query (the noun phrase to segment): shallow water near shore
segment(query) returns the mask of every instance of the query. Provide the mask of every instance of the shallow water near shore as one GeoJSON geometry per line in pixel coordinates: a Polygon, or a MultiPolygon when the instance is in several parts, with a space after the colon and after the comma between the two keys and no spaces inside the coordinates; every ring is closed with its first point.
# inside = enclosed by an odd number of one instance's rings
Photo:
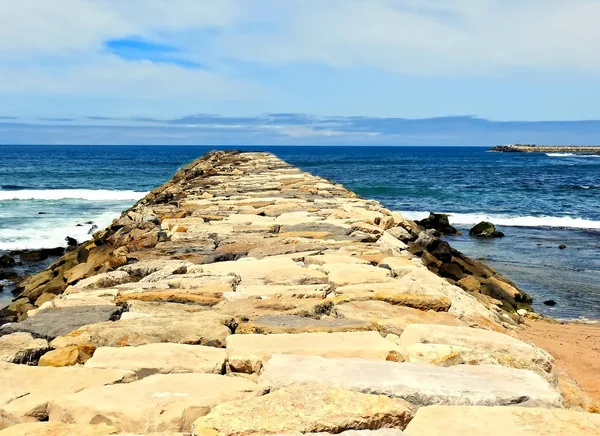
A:
{"type": "MultiPolygon", "coordinates": [[[[550,156],[542,154],[490,153],[480,147],[244,147],[243,150],[266,150],[307,171],[341,183],[364,197],[379,200],[388,208],[404,212],[410,218],[419,218],[429,211],[451,213],[450,221],[465,233],[448,239],[454,247],[474,258],[480,258],[514,281],[535,298],[534,309],[557,318],[581,318],[600,319],[600,210],[597,199],[600,192],[600,159],[571,156],[550,156]],[[467,236],[469,226],[483,219],[493,220],[506,235],[504,239],[482,240],[467,236]],[[558,304],[553,307],[543,306],[542,301],[554,299],[558,304]],[[566,250],[558,250],[560,244],[568,245],[566,250]]],[[[0,252],[13,249],[62,246],[67,235],[84,241],[94,225],[103,228],[150,190],[169,180],[178,168],[212,149],[225,147],[198,147],[28,146],[0,146],[0,252]]],[[[11,299],[10,293],[0,294],[0,305],[11,299]]]]}

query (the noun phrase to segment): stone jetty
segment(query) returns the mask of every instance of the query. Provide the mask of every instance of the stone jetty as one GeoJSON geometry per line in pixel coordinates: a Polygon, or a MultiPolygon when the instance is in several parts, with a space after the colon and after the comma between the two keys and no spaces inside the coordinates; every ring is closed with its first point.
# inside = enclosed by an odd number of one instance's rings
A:
{"type": "Polygon", "coordinates": [[[600,146],[579,146],[575,145],[567,146],[522,144],[512,144],[510,145],[506,145],[496,146],[490,149],[490,151],[501,152],[510,152],[533,153],[537,152],[540,153],[568,153],[591,154],[595,154],[600,155],[600,146]]]}
{"type": "Polygon", "coordinates": [[[582,394],[553,372],[553,358],[543,350],[518,339],[519,309],[531,300],[511,282],[483,264],[467,258],[414,223],[372,201],[363,199],[336,183],[305,173],[269,153],[211,152],[179,171],[172,180],[149,194],[106,228],[40,273],[20,283],[14,302],[0,314],[0,435],[104,435],[207,435],[342,434],[349,436],[554,435],[600,435],[600,415],[586,412],[582,394]]]}

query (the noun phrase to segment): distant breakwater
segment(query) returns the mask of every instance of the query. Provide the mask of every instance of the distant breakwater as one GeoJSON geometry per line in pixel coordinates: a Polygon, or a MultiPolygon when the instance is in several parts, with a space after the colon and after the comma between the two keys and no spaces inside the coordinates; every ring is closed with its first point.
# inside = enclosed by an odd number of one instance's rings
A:
{"type": "Polygon", "coordinates": [[[544,153],[570,153],[593,154],[600,155],[600,146],[578,146],[574,145],[568,146],[555,146],[543,145],[521,144],[514,144],[510,145],[506,145],[496,146],[490,149],[490,151],[499,152],[522,152],[529,153],[533,152],[544,153]]]}

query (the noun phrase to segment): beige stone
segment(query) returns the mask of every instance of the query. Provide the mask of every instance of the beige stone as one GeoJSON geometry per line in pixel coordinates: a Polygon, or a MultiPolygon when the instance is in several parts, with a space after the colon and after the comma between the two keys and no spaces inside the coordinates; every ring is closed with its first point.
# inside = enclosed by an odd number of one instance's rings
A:
{"type": "Polygon", "coordinates": [[[405,434],[409,436],[464,436],[469,435],[502,436],[508,435],[515,436],[600,436],[600,415],[559,409],[526,408],[518,407],[488,407],[474,406],[468,407],[446,406],[430,406],[419,409],[414,418],[406,429],[405,434]]]}
{"type": "Polygon", "coordinates": [[[202,266],[203,271],[215,274],[233,273],[241,277],[241,285],[302,285],[327,283],[327,276],[322,272],[300,266],[290,259],[278,258],[280,259],[271,259],[268,258],[259,260],[234,261],[230,262],[221,262],[202,266]]]}
{"type": "Polygon", "coordinates": [[[129,371],[115,370],[87,369],[79,367],[62,368],[38,367],[0,363],[0,415],[0,429],[22,422],[47,418],[47,403],[52,399],[60,395],[76,392],[86,388],[105,385],[130,382],[136,379],[135,374],[129,371]]]}
{"type": "Polygon", "coordinates": [[[244,399],[218,405],[207,415],[196,420],[193,426],[193,434],[199,436],[214,434],[222,436],[231,436],[245,434],[259,434],[263,435],[293,432],[307,433],[312,432],[323,432],[338,433],[345,430],[376,429],[386,427],[404,428],[411,418],[410,406],[404,401],[376,395],[370,395],[314,384],[302,384],[288,387],[255,399],[244,399]]]}
{"type": "Polygon", "coordinates": [[[209,412],[214,406],[223,402],[256,395],[260,389],[256,383],[240,378],[209,374],[171,374],[167,375],[157,374],[133,383],[96,388],[86,389],[74,394],[56,397],[49,405],[49,418],[51,423],[56,421],[83,424],[102,422],[117,428],[122,432],[145,433],[161,431],[190,432],[193,421],[209,412]]]}
{"type": "Polygon", "coordinates": [[[75,345],[73,346],[63,347],[50,351],[42,356],[39,362],[39,366],[62,367],[85,363],[94,353],[95,347],[88,345],[75,345]]]}
{"type": "Polygon", "coordinates": [[[526,343],[510,336],[492,331],[467,327],[415,324],[406,327],[400,338],[399,345],[409,351],[411,361],[424,361],[430,363],[434,363],[428,356],[438,359],[442,357],[445,349],[449,354],[459,352],[465,363],[478,364],[498,364],[512,367],[530,369],[538,368],[549,373],[552,368],[553,359],[549,354],[531,344],[526,343]],[[463,348],[451,349],[444,347],[434,349],[433,345],[454,346],[463,348]],[[411,346],[420,345],[414,349],[411,354],[411,346]],[[424,348],[421,344],[427,344],[430,346],[424,348]],[[426,352],[429,347],[430,353],[426,352]]]}
{"type": "Polygon", "coordinates": [[[35,339],[28,333],[22,332],[18,332],[0,337],[0,361],[5,362],[19,364],[35,364],[41,355],[49,349],[48,342],[44,339],[35,339]]]}
{"type": "Polygon", "coordinates": [[[374,301],[355,301],[335,306],[333,311],[337,317],[346,319],[359,320],[367,322],[374,323],[382,334],[388,334],[390,333],[400,335],[409,324],[422,324],[445,325],[465,326],[465,324],[452,315],[444,312],[424,311],[407,307],[389,304],[383,301],[374,301]]]}
{"type": "Polygon", "coordinates": [[[88,344],[98,347],[136,346],[152,343],[162,343],[167,342],[221,347],[225,342],[225,338],[232,332],[227,325],[233,325],[234,321],[231,317],[222,316],[211,312],[203,312],[193,316],[174,318],[157,316],[123,320],[88,325],[76,330],[65,336],[58,337],[50,343],[54,348],[88,344]]]}
{"type": "Polygon", "coordinates": [[[219,374],[223,373],[226,357],[226,353],[224,349],[194,345],[164,343],[143,345],[136,347],[101,347],[96,350],[93,357],[85,363],[85,368],[104,368],[128,370],[135,372],[139,379],[153,374],[196,373],[206,373],[219,374]]]}
{"type": "Polygon", "coordinates": [[[109,426],[105,424],[91,425],[86,425],[68,424],[57,422],[41,422],[39,423],[25,423],[16,425],[0,431],[0,436],[105,436],[117,434],[118,430],[114,427],[109,426]]]}
{"type": "Polygon", "coordinates": [[[341,264],[327,264],[320,267],[327,272],[329,281],[335,288],[349,285],[386,282],[391,280],[389,270],[369,265],[341,264]]]}
{"type": "Polygon", "coordinates": [[[308,355],[327,357],[357,357],[366,359],[385,360],[394,360],[401,349],[394,343],[382,337],[379,333],[372,331],[364,332],[316,333],[282,334],[259,335],[255,334],[229,336],[227,340],[227,352],[229,364],[233,371],[249,373],[259,372],[264,362],[268,361],[273,354],[283,354],[308,355]]]}
{"type": "Polygon", "coordinates": [[[277,299],[286,298],[325,298],[331,289],[330,285],[326,284],[318,284],[316,285],[297,285],[293,286],[269,285],[241,285],[236,288],[236,293],[244,296],[248,298],[252,298],[259,297],[263,299],[273,298],[277,299]]]}

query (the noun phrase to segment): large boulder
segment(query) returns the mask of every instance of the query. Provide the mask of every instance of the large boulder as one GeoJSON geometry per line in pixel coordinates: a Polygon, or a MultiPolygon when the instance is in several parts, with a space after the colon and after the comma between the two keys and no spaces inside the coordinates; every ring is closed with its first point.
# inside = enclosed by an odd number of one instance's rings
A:
{"type": "Polygon", "coordinates": [[[50,349],[46,339],[36,339],[28,333],[23,332],[19,332],[0,337],[0,361],[11,363],[35,365],[41,356],[50,349]]]}
{"type": "Polygon", "coordinates": [[[419,409],[414,418],[406,429],[405,434],[409,436],[461,436],[472,435],[503,436],[507,435],[516,436],[600,436],[600,415],[569,410],[513,407],[468,407],[430,406],[419,409]]]}
{"type": "Polygon", "coordinates": [[[241,378],[210,374],[157,374],[132,383],[88,389],[69,395],[57,396],[49,403],[48,412],[50,422],[67,422],[77,424],[106,423],[117,428],[120,432],[147,433],[161,431],[190,432],[193,421],[206,414],[215,406],[223,402],[256,395],[260,390],[257,383],[241,378]]]}
{"type": "Polygon", "coordinates": [[[495,226],[490,222],[482,221],[470,229],[469,234],[470,236],[483,237],[490,237],[495,238],[504,236],[504,233],[496,230],[495,226]]]}
{"type": "Polygon", "coordinates": [[[415,221],[417,224],[426,229],[432,229],[436,231],[436,236],[445,235],[453,235],[458,234],[458,230],[449,224],[448,214],[438,214],[431,212],[429,216],[423,220],[415,221]]]}
{"type": "Polygon", "coordinates": [[[553,359],[549,354],[534,346],[507,335],[487,330],[456,326],[412,324],[405,328],[400,338],[399,344],[408,354],[410,362],[419,362],[436,363],[458,358],[459,363],[478,364],[497,364],[511,367],[537,370],[542,373],[552,371],[553,359]]]}
{"type": "Polygon", "coordinates": [[[5,254],[0,256],[0,267],[12,267],[16,265],[16,262],[14,258],[8,254],[5,254]]]}
{"type": "Polygon", "coordinates": [[[92,345],[96,347],[108,347],[135,346],[153,343],[166,343],[164,342],[223,347],[227,336],[232,333],[230,327],[235,327],[235,322],[233,318],[219,315],[212,312],[206,312],[191,316],[172,318],[164,316],[138,318],[86,325],[63,336],[58,337],[52,341],[51,345],[56,348],[74,345],[92,345]]]}
{"type": "Polygon", "coordinates": [[[85,367],[94,368],[104,368],[130,370],[136,373],[139,379],[154,374],[195,373],[205,373],[220,374],[224,372],[226,356],[225,350],[212,347],[168,343],[143,345],[136,347],[101,347],[96,350],[92,358],[85,363],[85,367]]]}
{"type": "Polygon", "coordinates": [[[21,322],[5,325],[0,328],[0,336],[18,332],[26,332],[37,338],[43,338],[50,341],[88,324],[93,324],[118,318],[123,310],[115,305],[97,305],[95,306],[79,306],[59,308],[54,308],[43,310],[21,322]]]}
{"type": "Polygon", "coordinates": [[[316,333],[282,334],[259,335],[255,334],[229,336],[227,340],[227,350],[229,365],[233,371],[250,373],[259,372],[263,364],[276,354],[297,354],[330,357],[356,357],[360,358],[386,360],[398,355],[398,346],[393,342],[383,338],[378,332],[370,331],[366,332],[316,333]]]}
{"type": "Polygon", "coordinates": [[[483,365],[479,366],[463,365],[444,367],[422,364],[393,362],[382,360],[371,360],[356,358],[326,358],[315,356],[307,356],[281,354],[273,356],[267,363],[258,381],[265,386],[275,389],[303,382],[317,382],[354,391],[404,399],[417,406],[437,404],[456,405],[511,405],[515,404],[532,407],[562,407],[563,403],[561,395],[541,376],[529,370],[509,368],[497,365],[483,365]]]}
{"type": "Polygon", "coordinates": [[[342,389],[315,384],[301,384],[288,387],[258,398],[249,398],[218,405],[207,415],[195,421],[193,429],[195,435],[217,434],[224,436],[247,434],[275,435],[290,432],[325,432],[336,433],[347,430],[376,429],[386,427],[404,428],[412,416],[410,406],[404,401],[383,396],[363,394],[342,389]]]}
{"type": "Polygon", "coordinates": [[[49,401],[61,395],[77,392],[89,387],[102,386],[117,383],[127,383],[135,380],[136,376],[132,372],[120,370],[110,370],[72,367],[68,368],[37,367],[4,363],[0,362],[0,425],[0,430],[9,426],[26,421],[47,419],[47,405],[49,401]]]}

